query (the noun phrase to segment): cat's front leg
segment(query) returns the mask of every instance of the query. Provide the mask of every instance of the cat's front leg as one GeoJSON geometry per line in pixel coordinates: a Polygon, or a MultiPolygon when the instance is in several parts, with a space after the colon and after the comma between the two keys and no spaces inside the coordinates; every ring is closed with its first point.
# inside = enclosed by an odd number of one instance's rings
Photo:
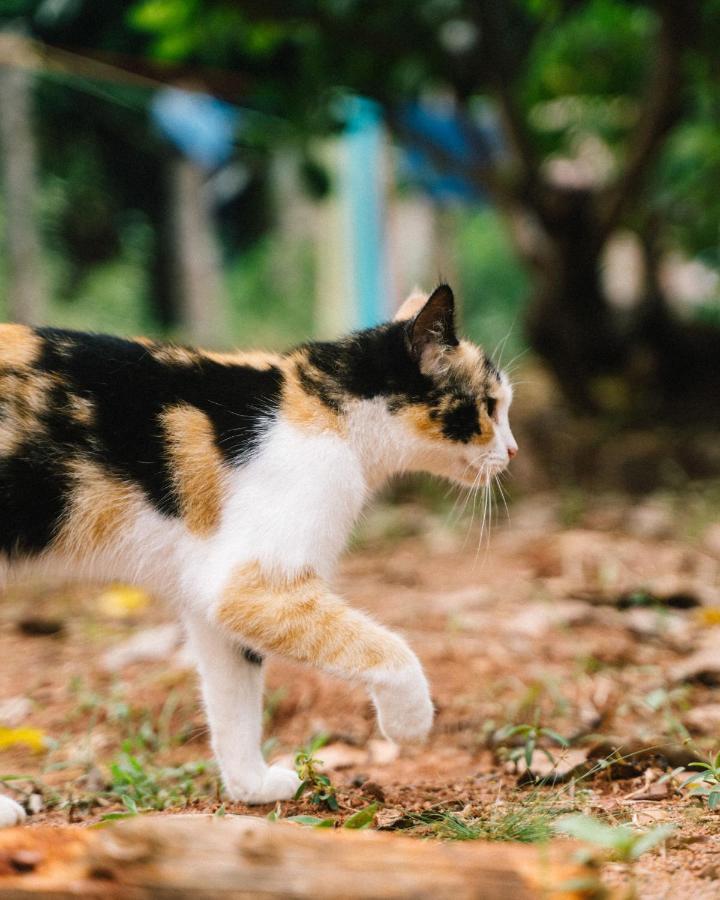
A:
{"type": "Polygon", "coordinates": [[[293,798],[300,784],[297,773],[284,767],[267,765],[261,754],[262,726],[262,695],[263,689],[262,660],[230,639],[203,617],[186,615],[186,624],[189,642],[199,672],[213,750],[219,766],[226,792],[234,800],[252,804],[267,803],[293,798]]]}
{"type": "Polygon", "coordinates": [[[366,615],[350,608],[314,572],[304,571],[291,577],[268,576],[258,564],[249,564],[237,570],[216,607],[217,621],[230,633],[264,651],[278,653],[298,661],[314,665],[345,678],[363,682],[369,690],[376,707],[380,727],[386,736],[395,741],[423,741],[432,727],[433,711],[427,681],[417,658],[403,639],[376,623],[366,615]]]}

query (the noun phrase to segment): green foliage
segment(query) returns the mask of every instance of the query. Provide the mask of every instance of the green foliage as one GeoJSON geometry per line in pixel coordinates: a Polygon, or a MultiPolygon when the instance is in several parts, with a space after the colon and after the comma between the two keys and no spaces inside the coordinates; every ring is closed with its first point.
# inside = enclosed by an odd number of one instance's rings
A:
{"type": "Polygon", "coordinates": [[[516,764],[523,758],[530,769],[533,755],[536,749],[543,753],[552,765],[556,765],[556,758],[547,747],[539,744],[542,739],[548,740],[561,747],[568,748],[569,741],[552,729],[536,724],[526,724],[508,725],[500,729],[497,735],[497,742],[501,743],[515,737],[523,738],[522,746],[507,748],[503,748],[505,757],[516,764]]]}
{"type": "Polygon", "coordinates": [[[372,803],[366,807],[359,810],[346,819],[343,825],[344,828],[354,830],[360,830],[368,828],[373,824],[378,808],[378,803],[372,803]]]}
{"type": "Polygon", "coordinates": [[[527,843],[544,842],[552,836],[551,823],[556,814],[551,803],[543,801],[539,796],[524,801],[523,803],[493,808],[479,816],[468,816],[444,810],[437,810],[410,817],[416,825],[429,826],[433,834],[442,839],[455,840],[516,841],[527,843]]]}
{"type": "Polygon", "coordinates": [[[314,756],[315,752],[327,743],[327,735],[319,734],[314,737],[308,745],[297,753],[295,759],[295,766],[301,782],[295,796],[296,800],[300,799],[304,794],[309,793],[311,802],[323,806],[332,811],[338,811],[339,808],[335,790],[328,776],[320,772],[318,768],[323,762],[314,756]]]}
{"type": "Polygon", "coordinates": [[[706,798],[709,809],[714,810],[720,807],[720,751],[716,755],[709,757],[707,761],[690,763],[689,766],[701,770],[687,778],[681,783],[681,787],[691,786],[690,795],[706,798]]]}
{"type": "Polygon", "coordinates": [[[509,239],[506,225],[494,210],[488,209],[459,214],[456,219],[457,227],[457,257],[460,285],[459,295],[463,298],[463,316],[465,329],[468,335],[479,342],[490,352],[498,349],[498,355],[506,364],[526,348],[523,333],[522,311],[529,287],[527,274],[518,261],[509,239]]]}
{"type": "Polygon", "coordinates": [[[178,767],[157,767],[144,758],[125,751],[110,767],[112,782],[105,796],[110,799],[119,799],[132,815],[152,810],[159,811],[172,807],[185,806],[196,793],[196,778],[206,774],[208,766],[205,762],[188,763],[178,767]]]}
{"type": "Polygon", "coordinates": [[[671,825],[662,825],[645,832],[636,831],[627,826],[611,826],[591,816],[576,814],[562,817],[553,824],[553,830],[610,851],[615,859],[621,862],[628,863],[634,862],[644,853],[665,841],[676,829],[671,825]]]}

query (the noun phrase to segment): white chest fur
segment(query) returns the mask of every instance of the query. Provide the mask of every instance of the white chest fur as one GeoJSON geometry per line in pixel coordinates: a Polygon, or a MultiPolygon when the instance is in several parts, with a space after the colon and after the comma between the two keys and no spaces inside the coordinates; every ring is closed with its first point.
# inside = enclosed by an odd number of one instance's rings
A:
{"type": "MultiPolygon", "coordinates": [[[[264,571],[290,575],[308,567],[326,578],[332,570],[348,539],[350,531],[366,500],[367,486],[357,457],[344,438],[329,432],[310,434],[280,420],[272,425],[255,457],[228,474],[220,531],[195,552],[203,553],[202,574],[190,592],[205,598],[215,595],[231,568],[251,560],[259,562],[264,571]]],[[[188,568],[188,578],[193,579],[193,570],[200,572],[192,566],[188,568]]]]}

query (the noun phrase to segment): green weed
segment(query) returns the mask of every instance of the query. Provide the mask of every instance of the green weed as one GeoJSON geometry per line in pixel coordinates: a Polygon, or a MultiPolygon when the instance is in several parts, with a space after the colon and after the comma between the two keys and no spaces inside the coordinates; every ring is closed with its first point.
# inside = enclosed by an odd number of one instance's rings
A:
{"type": "Polygon", "coordinates": [[[327,743],[327,735],[319,734],[314,737],[306,747],[297,752],[295,759],[295,766],[301,782],[294,799],[298,800],[305,794],[309,792],[311,802],[323,806],[332,811],[338,811],[339,807],[336,796],[336,792],[328,776],[320,772],[318,768],[323,762],[314,756],[315,752],[327,743]]]}
{"type": "Polygon", "coordinates": [[[691,796],[702,797],[706,798],[709,809],[714,810],[720,806],[720,751],[714,756],[709,757],[707,761],[699,762],[691,762],[689,766],[701,770],[682,781],[680,787],[692,786],[689,792],[691,796]]]}

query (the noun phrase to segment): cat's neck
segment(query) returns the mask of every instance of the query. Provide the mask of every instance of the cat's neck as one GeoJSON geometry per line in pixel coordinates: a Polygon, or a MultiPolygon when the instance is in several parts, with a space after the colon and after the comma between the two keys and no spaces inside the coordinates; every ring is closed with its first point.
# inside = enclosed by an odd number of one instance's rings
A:
{"type": "Polygon", "coordinates": [[[407,468],[404,449],[395,437],[394,423],[385,403],[381,398],[354,403],[345,414],[347,438],[349,445],[357,459],[369,489],[375,491],[382,487],[389,478],[407,468]]]}

